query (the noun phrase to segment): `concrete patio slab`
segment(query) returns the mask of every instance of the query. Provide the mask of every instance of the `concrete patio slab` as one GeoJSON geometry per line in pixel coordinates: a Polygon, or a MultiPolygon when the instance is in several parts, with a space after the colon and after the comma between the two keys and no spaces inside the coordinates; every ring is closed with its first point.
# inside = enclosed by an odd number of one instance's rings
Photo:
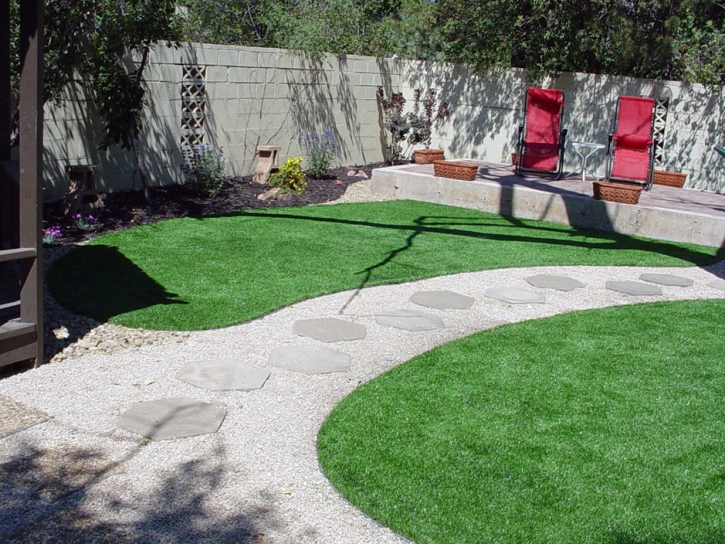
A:
{"type": "Polygon", "coordinates": [[[538,304],[542,304],[546,302],[546,298],[543,294],[519,288],[494,288],[486,290],[485,295],[486,297],[512,304],[530,304],[534,303],[538,304]]]}
{"type": "Polygon", "coordinates": [[[121,426],[128,428],[147,438],[155,440],[165,440],[190,437],[214,433],[218,430],[226,416],[227,412],[223,407],[188,398],[172,398],[137,403],[122,414],[119,422],[121,426]]]}
{"type": "Polygon", "coordinates": [[[641,274],[640,277],[641,280],[665,286],[672,286],[689,287],[695,284],[692,279],[669,274],[641,274]]]}
{"type": "Polygon", "coordinates": [[[375,317],[378,324],[415,332],[446,328],[442,318],[436,315],[420,312],[413,310],[392,310],[377,313],[375,317]]]}
{"type": "Polygon", "coordinates": [[[643,283],[631,281],[606,281],[606,289],[632,296],[659,296],[663,294],[661,288],[651,285],[643,283]]]}
{"type": "Polygon", "coordinates": [[[585,287],[584,284],[572,278],[562,276],[541,274],[524,278],[528,283],[536,287],[552,289],[568,292],[572,291],[576,289],[585,287]]]}
{"type": "Polygon", "coordinates": [[[725,244],[725,195],[695,190],[656,185],[649,191],[642,191],[638,205],[633,205],[597,200],[593,198],[592,180],[582,181],[580,177],[566,176],[559,180],[553,180],[531,176],[524,177],[516,176],[511,165],[478,161],[480,165],[475,181],[465,181],[435,176],[433,165],[421,165],[413,164],[380,168],[373,171],[371,187],[374,194],[387,198],[418,200],[480,210],[504,216],[553,222],[579,228],[586,228],[663,240],[721,247],[725,244]]]}
{"type": "Polygon", "coordinates": [[[352,341],[366,338],[366,326],[334,318],[320,318],[316,319],[297,320],[293,325],[293,329],[294,333],[300,336],[312,338],[319,341],[328,343],[342,341],[352,341]]]}
{"type": "Polygon", "coordinates": [[[308,346],[294,346],[274,348],[270,353],[269,361],[273,366],[309,375],[349,371],[351,367],[351,359],[350,355],[321,346],[306,345],[308,346]]]}
{"type": "Polygon", "coordinates": [[[259,389],[263,386],[271,373],[270,369],[256,367],[239,360],[217,359],[219,360],[202,360],[189,362],[176,374],[176,378],[203,389],[219,391],[230,390],[236,390],[247,391],[259,389]]]}
{"type": "Polygon", "coordinates": [[[441,291],[419,291],[413,294],[409,300],[414,303],[426,307],[437,309],[469,309],[474,303],[476,299],[450,291],[443,290],[441,291]]]}

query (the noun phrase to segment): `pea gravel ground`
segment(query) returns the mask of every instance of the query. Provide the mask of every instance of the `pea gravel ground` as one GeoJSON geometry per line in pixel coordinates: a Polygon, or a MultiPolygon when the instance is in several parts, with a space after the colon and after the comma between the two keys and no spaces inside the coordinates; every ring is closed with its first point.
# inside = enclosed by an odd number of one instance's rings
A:
{"type": "MultiPolygon", "coordinates": [[[[492,270],[339,293],[300,303],[257,320],[224,329],[201,331],[108,351],[97,349],[0,380],[0,397],[15,406],[23,405],[28,427],[0,439],[0,534],[4,542],[185,542],[380,544],[407,542],[346,503],[321,473],[316,453],[316,435],[331,408],[362,383],[438,345],[497,326],[571,311],[660,300],[725,298],[725,291],[709,284],[725,276],[725,266],[721,263],[709,268],[552,267],[492,270]],[[233,358],[266,368],[271,349],[281,346],[320,344],[292,333],[295,320],[334,316],[367,326],[365,340],[324,345],[351,355],[351,372],[311,376],[275,368],[263,389],[250,392],[215,392],[198,389],[173,377],[186,362],[202,359],[233,358]],[[229,411],[218,433],[168,441],[149,441],[118,425],[119,416],[136,402],[177,397],[188,397],[221,405],[229,411]],[[638,280],[641,273],[667,273],[694,279],[694,287],[662,287],[662,297],[632,297],[604,289],[608,280],[638,280]],[[374,313],[394,309],[417,309],[442,316],[447,328],[417,333],[377,325],[374,313]],[[413,292],[445,289],[473,297],[477,301],[469,310],[435,310],[421,308],[408,301],[413,292]],[[512,305],[486,298],[483,292],[492,287],[518,287],[546,293],[547,304],[512,305]],[[534,289],[524,279],[534,274],[566,275],[586,285],[572,292],[534,289]]],[[[343,200],[371,199],[366,181],[350,187],[343,200]]]]}

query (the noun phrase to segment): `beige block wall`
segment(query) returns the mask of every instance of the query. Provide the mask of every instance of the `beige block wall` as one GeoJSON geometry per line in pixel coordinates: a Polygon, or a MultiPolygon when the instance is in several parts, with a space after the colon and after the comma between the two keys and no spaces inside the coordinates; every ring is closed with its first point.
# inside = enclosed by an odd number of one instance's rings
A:
{"type": "MultiPolygon", "coordinates": [[[[148,92],[144,131],[141,140],[142,159],[155,184],[183,182],[181,170],[181,85],[183,65],[206,66],[207,113],[205,123],[207,141],[222,147],[229,175],[240,176],[252,173],[256,161],[255,152],[257,145],[281,145],[283,158],[304,155],[303,136],[332,129],[339,146],[335,166],[383,162],[388,138],[382,127],[382,115],[375,96],[378,84],[389,92],[403,91],[411,108],[414,88],[438,88],[440,97],[451,104],[452,116],[436,128],[432,146],[444,149],[448,158],[469,158],[508,163],[523,115],[526,72],[522,70],[500,70],[478,75],[464,66],[350,56],[339,58],[329,55],[317,64],[303,55],[283,50],[196,44],[188,44],[178,49],[155,47],[146,75],[148,92]]],[[[564,74],[559,78],[545,80],[538,85],[559,88],[566,93],[565,127],[569,129],[569,140],[606,143],[613,121],[617,97],[624,94],[665,97],[670,99],[664,169],[687,172],[689,187],[723,191],[725,187],[725,162],[711,148],[723,141],[723,93],[704,86],[580,74],[564,74]]],[[[107,191],[140,186],[132,155],[115,147],[106,152],[98,151],[102,132],[91,100],[80,85],[69,90],[63,106],[46,105],[45,146],[46,183],[59,197],[67,188],[65,167],[70,164],[100,164],[99,185],[107,191]]],[[[604,171],[605,153],[596,154],[589,165],[601,175],[604,171]]],[[[578,167],[578,157],[569,149],[565,168],[572,170],[578,167]]]]}

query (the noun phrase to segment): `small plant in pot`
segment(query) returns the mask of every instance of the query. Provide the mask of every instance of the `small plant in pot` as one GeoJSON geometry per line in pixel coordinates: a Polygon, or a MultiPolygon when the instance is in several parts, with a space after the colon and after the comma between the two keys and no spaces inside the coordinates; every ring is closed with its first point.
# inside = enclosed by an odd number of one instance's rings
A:
{"type": "Polygon", "coordinates": [[[415,89],[414,94],[414,102],[413,111],[407,114],[407,119],[410,126],[410,134],[407,142],[412,145],[424,144],[425,150],[414,150],[414,160],[416,164],[427,164],[444,158],[443,150],[431,150],[432,130],[435,125],[449,117],[450,113],[448,103],[442,102],[436,107],[436,90],[429,89],[421,100],[423,94],[421,89],[415,89]]]}

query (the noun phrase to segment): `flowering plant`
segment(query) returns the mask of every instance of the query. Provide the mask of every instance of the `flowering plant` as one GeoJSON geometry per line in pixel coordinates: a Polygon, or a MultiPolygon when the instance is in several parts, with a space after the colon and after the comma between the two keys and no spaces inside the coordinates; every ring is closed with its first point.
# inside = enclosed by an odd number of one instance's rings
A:
{"type": "Polygon", "coordinates": [[[227,179],[225,169],[225,163],[221,147],[200,145],[184,152],[185,162],[181,167],[189,183],[195,184],[201,192],[213,197],[217,195],[223,186],[227,179]]]}
{"type": "Polygon", "coordinates": [[[77,213],[73,218],[78,228],[85,230],[91,229],[96,222],[97,224],[97,220],[94,216],[90,215],[86,217],[79,213],[77,213]]]}
{"type": "Polygon", "coordinates": [[[304,145],[307,151],[308,159],[310,163],[309,170],[311,176],[318,178],[325,174],[329,170],[337,150],[337,146],[334,134],[329,129],[319,135],[315,133],[307,135],[304,141],[304,145]]]}
{"type": "Polygon", "coordinates": [[[302,157],[289,157],[283,165],[279,167],[278,171],[271,174],[269,178],[269,186],[274,187],[280,187],[283,192],[293,192],[300,195],[306,188],[305,174],[301,167],[302,157]]]}
{"type": "Polygon", "coordinates": [[[57,225],[43,229],[43,233],[42,240],[43,244],[52,244],[56,239],[58,237],[62,235],[61,227],[57,225]]]}

